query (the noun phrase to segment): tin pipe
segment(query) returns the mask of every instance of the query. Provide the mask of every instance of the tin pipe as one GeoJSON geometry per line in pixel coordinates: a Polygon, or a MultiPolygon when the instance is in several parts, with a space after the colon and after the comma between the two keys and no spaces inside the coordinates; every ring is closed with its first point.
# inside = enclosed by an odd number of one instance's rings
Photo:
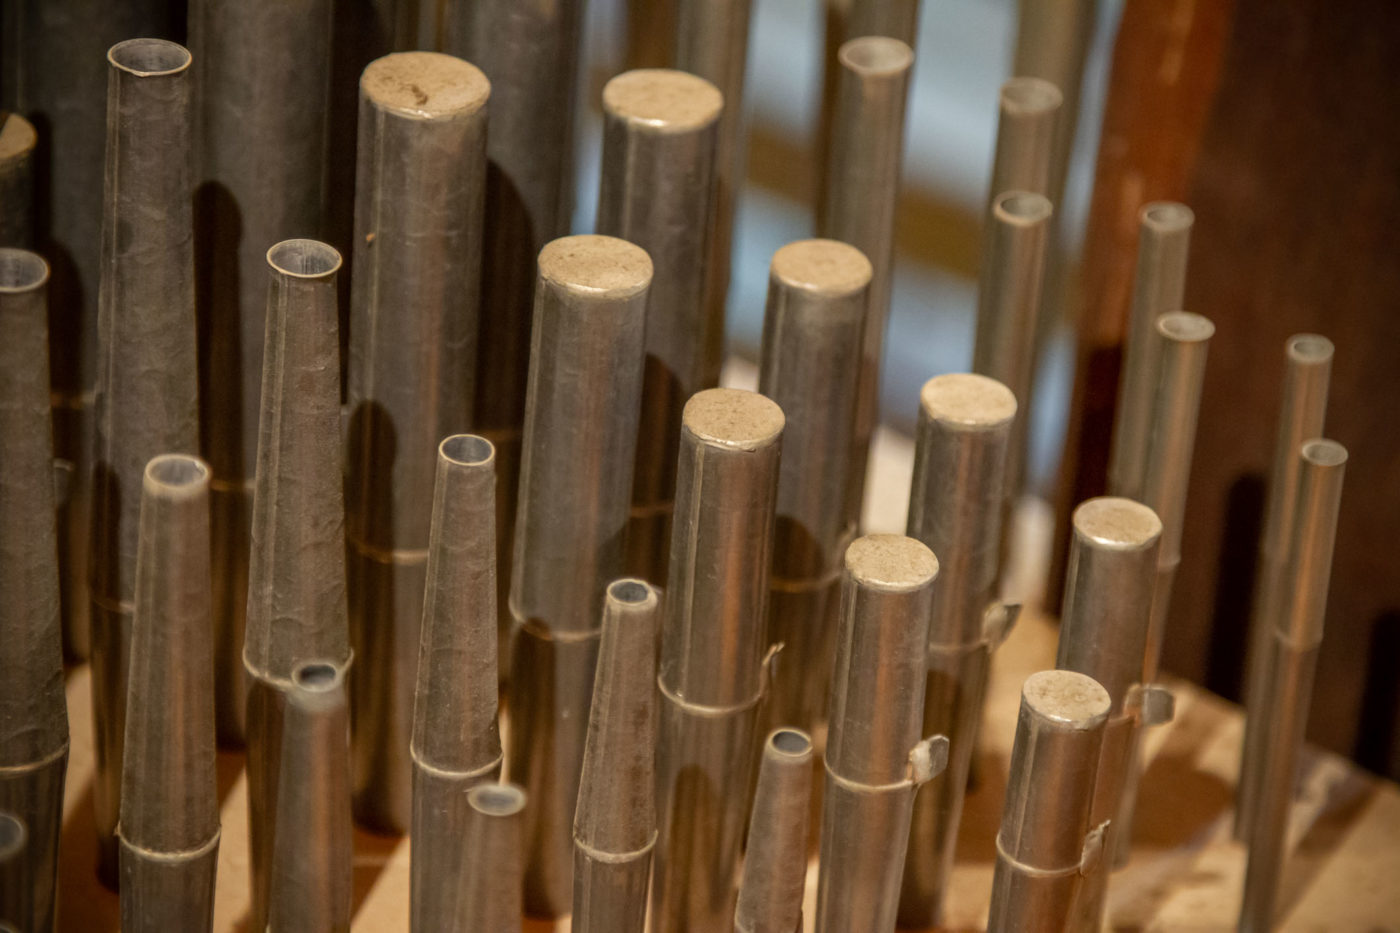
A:
{"type": "Polygon", "coordinates": [[[488,80],[473,64],[436,52],[391,53],[369,64],[361,79],[350,355],[348,370],[349,458],[346,485],[349,599],[352,642],[362,663],[351,683],[356,819],[364,826],[387,833],[405,832],[411,821],[412,770],[409,749],[438,442],[472,424],[486,153],[488,80]]]}
{"type": "Polygon", "coordinates": [[[117,824],[138,532],[137,510],[146,463],[159,453],[198,453],[197,361],[192,226],[190,53],[180,45],[157,39],[130,39],[109,49],[107,192],[104,200],[99,325],[100,365],[95,407],[96,428],[92,485],[93,528],[90,567],[93,726],[96,745],[94,807],[99,843],[99,874],[109,887],[117,884],[117,824]]]}
{"type": "Polygon", "coordinates": [[[861,362],[861,344],[872,265],[857,248],[831,240],[801,240],[778,249],[771,261],[758,390],[781,406],[786,419],[779,479],[768,622],[769,639],[785,646],[775,658],[775,675],[764,713],[770,729],[786,725],[814,731],[825,720],[834,652],[841,556],[855,531],[842,504],[851,462],[831,452],[851,449],[855,427],[855,405],[861,362]]]}
{"type": "Polygon", "coordinates": [[[265,288],[267,248],[289,237],[321,237],[326,188],[331,16],[331,0],[192,1],[189,6],[189,32],[199,106],[196,218],[200,304],[204,330],[201,391],[204,453],[215,475],[211,485],[211,532],[213,540],[216,716],[221,743],[241,745],[247,697],[241,657],[247,600],[248,560],[266,317],[265,288]]]}
{"type": "Polygon", "coordinates": [[[712,316],[706,292],[713,244],[717,165],[716,142],[723,117],[722,96],[710,82],[685,72],[655,69],[628,72],[611,79],[603,89],[604,135],[597,232],[631,241],[646,250],[655,265],[645,328],[646,358],[632,495],[632,518],[628,528],[626,569],[635,576],[660,582],[665,579],[682,407],[691,394],[718,384],[718,368],[710,358],[713,347],[722,345],[724,318],[712,316]]]}
{"type": "Polygon", "coordinates": [[[1056,933],[1070,928],[1072,911],[1085,875],[1099,859],[1104,825],[1092,823],[1091,812],[1097,771],[1112,701],[1107,691],[1094,679],[1072,671],[1056,670],[1031,674],[1023,687],[1001,825],[999,830],[988,927],[989,933],[1056,933]]]}
{"type": "Polygon", "coordinates": [[[348,705],[345,684],[346,667],[328,659],[297,663],[285,692],[279,784],[280,805],[277,810],[274,848],[269,887],[268,933],[349,933],[352,893],[352,831],[348,705]]]}
{"type": "Polygon", "coordinates": [[[999,112],[995,151],[986,207],[990,210],[999,194],[1010,191],[1023,191],[1047,196],[1050,189],[1050,171],[1056,130],[1063,102],[1061,91],[1051,82],[1036,77],[1013,77],[1003,84],[999,92],[999,112]]]}
{"type": "Polygon", "coordinates": [[[119,836],[120,846],[121,929],[132,933],[211,930],[220,832],[215,753],[210,534],[210,466],[191,455],[164,455],[153,458],[144,472],[132,631],[119,836]]]}
{"type": "Polygon", "coordinates": [[[524,813],[528,799],[525,792],[515,784],[485,783],[472,788],[466,796],[469,808],[464,845],[470,855],[463,896],[467,911],[465,922],[459,929],[483,933],[517,933],[521,928],[521,918],[524,910],[522,896],[524,864],[524,813]]]}
{"type": "Polygon", "coordinates": [[[250,930],[263,930],[267,923],[268,885],[277,815],[284,697],[296,664],[304,658],[329,658],[342,668],[351,665],[346,608],[344,515],[341,464],[331,452],[341,449],[337,276],[342,259],[331,246],[311,240],[288,240],[268,250],[267,333],[264,346],[262,399],[251,535],[248,602],[243,661],[248,679],[247,752],[250,875],[252,883],[250,930]]]}
{"type": "Polygon", "coordinates": [[[763,747],[756,794],[749,824],[748,840],[734,922],[734,933],[801,933],[807,862],[808,829],[812,778],[813,745],[810,736],[799,729],[780,728],[771,732],[763,747]]]}
{"type": "Polygon", "coordinates": [[[1266,730],[1267,698],[1272,652],[1272,628],[1282,609],[1289,544],[1298,517],[1297,497],[1300,460],[1296,454],[1302,443],[1323,433],[1334,346],[1329,339],[1318,335],[1301,334],[1290,337],[1285,346],[1286,367],[1281,405],[1258,558],[1245,684],[1246,716],[1234,829],[1235,839],[1247,842],[1257,799],[1266,730]]]}
{"type": "Polygon", "coordinates": [[[1315,439],[1303,442],[1298,453],[1296,511],[1289,541],[1287,571],[1271,633],[1273,655],[1263,713],[1268,716],[1257,796],[1248,845],[1248,858],[1239,926],[1240,933],[1262,933],[1273,929],[1279,886],[1287,848],[1288,815],[1294,791],[1299,755],[1304,739],[1318,655],[1322,638],[1347,450],[1335,441],[1315,439]]]}
{"type": "Polygon", "coordinates": [[[760,703],[765,692],[766,599],[774,533],[774,514],[784,416],[778,405],[760,394],[731,389],[711,389],[695,394],[684,407],[678,464],[676,520],[673,526],[658,675],[660,695],[657,770],[659,824],[651,899],[653,933],[698,933],[724,929],[734,918],[736,873],[746,820],[760,703]]]}
{"type": "Polygon", "coordinates": [[[659,591],[643,581],[623,578],[609,585],[602,614],[602,637],[573,827],[574,855],[572,933],[642,933],[645,925],[648,884],[656,835],[655,783],[656,681],[656,649],[661,602],[659,591]]]}
{"type": "Polygon", "coordinates": [[[495,603],[495,459],[491,442],[474,435],[452,435],[439,445],[415,700],[411,753],[413,764],[413,819],[410,837],[411,929],[417,931],[464,929],[463,888],[470,853],[463,846],[468,819],[467,792],[477,784],[498,780],[503,757],[498,725],[497,618],[495,603]]]}
{"type": "Polygon", "coordinates": [[[14,866],[0,873],[23,881],[0,893],[0,917],[22,929],[45,933],[53,929],[58,849],[69,741],[63,667],[51,430],[47,286],[50,268],[38,254],[0,247],[0,444],[5,466],[0,472],[0,593],[0,700],[0,808],[26,829],[14,866]]]}
{"type": "Polygon", "coordinates": [[[872,264],[868,311],[864,327],[852,461],[846,496],[846,517],[853,525],[859,522],[870,440],[879,418],[878,392],[883,340],[890,308],[893,266],[894,225],[900,185],[906,100],[914,59],[910,46],[896,39],[865,35],[842,44],[838,56],[841,72],[833,113],[829,160],[819,201],[816,228],[819,236],[849,243],[862,251],[872,264]]]}
{"type": "MultiPolygon", "coordinates": [[[[26,825],[18,815],[0,809],[0,933],[18,933],[17,927],[6,921],[12,917],[16,918],[15,923],[21,923],[32,914],[33,879],[30,873],[31,864],[26,855],[30,842],[26,825]]],[[[41,929],[52,929],[52,923],[41,929]]]]}
{"type": "Polygon", "coordinates": [[[992,655],[1013,624],[1019,607],[997,602],[998,563],[1006,456],[1017,411],[1016,397],[1000,382],[974,374],[949,374],[933,378],[922,386],[907,531],[940,557],[940,582],[933,595],[928,638],[922,733],[947,735],[951,752],[947,769],[915,795],[899,905],[899,923],[907,929],[941,925],[942,906],[952,867],[964,797],[982,715],[992,655]]]}
{"type": "Polygon", "coordinates": [[[0,248],[31,248],[34,238],[34,167],[37,136],[34,126],[19,114],[0,111],[0,248]]]}
{"type": "Polygon", "coordinates": [[[643,375],[645,314],[654,267],[644,249],[615,237],[588,235],[561,238],[547,245],[540,255],[510,601],[514,639],[509,691],[512,736],[507,774],[524,788],[533,805],[524,814],[526,847],[525,906],[531,916],[556,917],[568,914],[572,900],[573,827],[606,587],[622,570],[643,375]]]}
{"type": "Polygon", "coordinates": [[[1064,105],[1054,133],[1047,196],[1055,205],[1062,202],[1069,162],[1077,130],[1083,74],[1097,16],[1098,0],[1019,0],[1012,74],[1040,78],[1053,83],[1063,94],[1064,105]]]}

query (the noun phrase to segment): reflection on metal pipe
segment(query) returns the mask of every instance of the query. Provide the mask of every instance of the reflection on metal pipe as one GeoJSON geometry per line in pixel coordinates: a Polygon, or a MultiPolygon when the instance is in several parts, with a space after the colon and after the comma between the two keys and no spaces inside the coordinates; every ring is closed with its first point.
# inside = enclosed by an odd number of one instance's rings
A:
{"type": "Polygon", "coordinates": [[[813,746],[809,735],[799,729],[775,729],[764,744],[755,799],[749,824],[748,841],[734,922],[734,933],[800,933],[807,866],[808,827],[812,779],[813,746]]]}
{"type": "Polygon", "coordinates": [[[995,152],[987,201],[989,211],[998,194],[1010,191],[1023,191],[1047,196],[1050,189],[1050,169],[1056,131],[1063,99],[1059,89],[1052,83],[1035,77],[1013,77],[1002,85],[999,94],[999,113],[995,152]]]}
{"type": "Polygon", "coordinates": [[[1019,0],[1015,48],[1011,73],[1018,76],[1031,76],[1049,81],[1062,92],[1064,106],[1054,132],[1047,196],[1055,205],[1062,202],[1071,151],[1075,140],[1083,74],[1097,14],[1098,0],[1019,0]]]}
{"type": "Polygon", "coordinates": [[[527,808],[527,795],[514,784],[489,783],[476,786],[467,794],[468,816],[463,844],[469,854],[467,874],[463,884],[463,898],[467,911],[464,923],[458,929],[483,933],[519,933],[524,908],[522,898],[524,863],[524,812],[527,808]]]}
{"type": "Polygon", "coordinates": [[[34,239],[34,160],[37,137],[33,125],[20,115],[0,110],[0,248],[30,248],[34,239]]]}

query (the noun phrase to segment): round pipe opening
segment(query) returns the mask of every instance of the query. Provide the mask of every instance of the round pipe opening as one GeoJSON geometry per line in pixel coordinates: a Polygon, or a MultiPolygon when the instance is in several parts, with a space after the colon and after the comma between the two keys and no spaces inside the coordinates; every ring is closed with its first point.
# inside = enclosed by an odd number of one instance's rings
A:
{"type": "Polygon", "coordinates": [[[111,64],[123,70],[139,76],[159,76],[177,73],[188,67],[191,62],[191,54],[186,48],[174,42],[151,38],[135,38],[118,43],[109,49],[108,58],[111,64]]]}
{"type": "Polygon", "coordinates": [[[774,732],[770,739],[770,743],[776,751],[788,755],[797,756],[807,754],[811,748],[811,742],[808,736],[798,730],[788,729],[781,729],[774,732]]]}
{"type": "Polygon", "coordinates": [[[647,584],[637,580],[628,579],[616,581],[609,586],[609,595],[616,601],[629,604],[635,604],[645,602],[650,596],[650,589],[647,584]]]}
{"type": "Polygon", "coordinates": [[[324,276],[337,270],[342,262],[339,252],[327,244],[312,239],[290,239],[276,244],[267,252],[267,260],[274,269],[285,275],[311,278],[324,276]]]}
{"type": "Polygon", "coordinates": [[[0,250],[0,292],[23,292],[32,290],[44,284],[49,277],[49,267],[45,260],[37,254],[23,249],[4,248],[0,250]]]}
{"type": "Polygon", "coordinates": [[[473,788],[468,794],[468,799],[473,808],[486,815],[499,817],[512,815],[522,810],[525,805],[525,793],[511,784],[484,784],[473,788]]]}
{"type": "Polygon", "coordinates": [[[332,689],[339,680],[339,670],[334,664],[322,661],[305,662],[293,671],[293,680],[297,686],[310,691],[322,692],[332,689]]]}
{"type": "Polygon", "coordinates": [[[447,460],[463,466],[475,466],[489,462],[494,456],[494,447],[491,442],[480,436],[468,434],[460,434],[447,437],[440,443],[440,451],[447,460]]]}

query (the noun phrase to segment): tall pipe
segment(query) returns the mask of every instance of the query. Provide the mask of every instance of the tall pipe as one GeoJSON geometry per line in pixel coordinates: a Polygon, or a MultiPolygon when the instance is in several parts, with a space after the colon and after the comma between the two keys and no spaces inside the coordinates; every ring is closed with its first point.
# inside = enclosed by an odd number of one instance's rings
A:
{"type": "Polygon", "coordinates": [[[31,248],[34,238],[34,204],[35,198],[34,167],[37,136],[34,126],[21,115],[0,110],[0,248],[31,248]]]}
{"type": "Polygon", "coordinates": [[[390,54],[368,65],[361,79],[348,394],[349,425],[346,503],[349,600],[352,640],[361,663],[352,682],[355,816],[362,825],[384,832],[405,832],[411,821],[411,767],[409,751],[437,447],[442,438],[472,424],[486,164],[487,79],[473,64],[434,52],[390,54]]]}
{"type": "Polygon", "coordinates": [[[0,806],[28,829],[12,873],[23,878],[24,904],[9,895],[1,901],[0,917],[25,930],[47,933],[53,929],[58,852],[69,739],[63,668],[48,361],[48,264],[36,253],[0,247],[0,463],[0,593],[0,699],[0,806]]]}
{"type": "Polygon", "coordinates": [[[763,747],[756,792],[749,824],[748,839],[733,928],[735,933],[800,933],[807,866],[807,851],[814,748],[810,736],[801,730],[784,728],[771,731],[763,747]]]}
{"type": "Polygon", "coordinates": [[[411,754],[414,768],[410,872],[410,924],[413,931],[464,929],[463,881],[471,854],[464,845],[468,813],[467,794],[473,786],[498,779],[503,757],[498,722],[497,628],[495,574],[495,458],[491,442],[474,435],[452,435],[439,444],[420,649],[417,669],[411,754]]]}
{"type": "Polygon", "coordinates": [[[994,157],[986,204],[989,210],[997,196],[1006,191],[1022,191],[1044,195],[1050,191],[1050,174],[1055,135],[1063,100],[1060,90],[1050,82],[1036,77],[1013,77],[1003,84],[999,92],[999,115],[994,157]]]}
{"type": "Polygon", "coordinates": [[[468,871],[464,884],[465,921],[458,929],[482,933],[518,933],[523,912],[522,888],[524,867],[524,812],[527,808],[527,796],[522,789],[512,784],[485,783],[472,788],[466,796],[469,808],[463,845],[469,853],[468,871]]]}
{"type": "Polygon", "coordinates": [[[510,779],[523,787],[532,803],[524,815],[526,847],[525,905],[531,916],[558,917],[568,913],[572,902],[573,827],[606,587],[621,574],[631,491],[644,358],[643,330],[653,265],[643,248],[613,237],[585,235],[561,238],[547,245],[540,255],[510,601],[514,625],[509,697],[511,736],[507,769],[510,779]]]}
{"type": "Polygon", "coordinates": [[[133,933],[211,930],[220,833],[214,727],[213,640],[211,620],[210,492],[211,468],[203,461],[184,454],[153,457],[144,473],[141,505],[121,802],[118,830],[120,845],[121,930],[133,933]]]}
{"type": "Polygon", "coordinates": [[[842,554],[856,531],[842,503],[852,464],[832,451],[848,451],[853,441],[857,389],[862,358],[861,344],[872,265],[857,248],[831,240],[804,240],[788,244],[775,252],[770,267],[758,390],[778,404],[786,418],[779,480],[768,620],[769,639],[785,646],[776,657],[772,690],[764,709],[769,729],[789,725],[812,731],[825,720],[833,659],[842,554]]]}
{"type": "Polygon", "coordinates": [[[682,408],[691,394],[718,384],[718,370],[710,358],[711,348],[722,341],[724,320],[710,315],[706,291],[712,257],[717,167],[716,141],[724,113],[720,92],[708,81],[683,72],[657,69],[627,72],[610,80],[603,90],[604,135],[597,232],[633,242],[647,251],[655,265],[645,326],[646,362],[632,495],[632,515],[627,534],[627,571],[646,580],[664,581],[675,488],[676,461],[682,408]]]}
{"type": "Polygon", "coordinates": [[[268,250],[267,332],[264,345],[262,397],[251,537],[248,603],[243,659],[249,683],[246,739],[249,819],[249,871],[252,884],[250,930],[263,930],[267,922],[268,884],[277,814],[284,698],[296,664],[305,658],[326,658],[345,668],[351,664],[346,605],[344,516],[341,463],[336,455],[341,443],[337,279],[341,257],[332,247],[314,240],[288,240],[268,250]]]}
{"type": "Polygon", "coordinates": [[[241,744],[247,698],[241,656],[247,599],[248,561],[266,314],[264,281],[267,248],[289,237],[322,237],[326,186],[330,64],[331,0],[192,0],[189,6],[189,31],[199,105],[196,216],[200,309],[202,315],[201,384],[203,451],[214,473],[211,489],[214,595],[216,716],[221,743],[241,744]]]}
{"type": "Polygon", "coordinates": [[[928,632],[922,733],[946,735],[951,750],[947,769],[915,795],[899,905],[899,923],[908,928],[938,927],[952,867],[964,797],[982,715],[993,652],[1014,622],[1018,608],[997,602],[998,562],[1006,456],[1017,411],[1017,400],[1003,384],[984,376],[949,373],[929,380],[922,387],[907,532],[939,556],[941,582],[934,592],[928,632]]]}
{"type": "Polygon", "coordinates": [[[778,405],[760,394],[731,389],[709,389],[688,400],[682,419],[676,502],[658,676],[660,703],[657,758],[658,832],[651,900],[652,929],[657,933],[698,933],[722,929],[734,919],[736,872],[744,832],[760,705],[765,691],[766,600],[774,531],[774,514],[784,416],[778,405]]]}
{"type": "Polygon", "coordinates": [[[93,532],[89,557],[93,722],[95,754],[94,808],[99,842],[99,874],[108,886],[116,885],[118,856],[115,835],[120,791],[128,664],[142,479],[147,461],[162,453],[197,454],[199,447],[191,168],[191,55],[183,46],[159,39],[130,39],[109,49],[108,134],[102,240],[98,367],[92,483],[93,532]]]}

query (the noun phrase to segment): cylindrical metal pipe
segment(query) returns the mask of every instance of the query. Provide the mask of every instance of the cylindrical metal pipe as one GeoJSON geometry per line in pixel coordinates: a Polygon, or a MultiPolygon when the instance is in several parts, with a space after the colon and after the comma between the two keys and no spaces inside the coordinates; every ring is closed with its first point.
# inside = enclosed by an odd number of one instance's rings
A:
{"type": "Polygon", "coordinates": [[[159,39],[130,39],[109,49],[108,133],[99,308],[100,361],[95,406],[96,427],[92,482],[93,532],[89,557],[93,730],[97,747],[93,802],[99,841],[99,873],[109,887],[117,884],[116,828],[121,779],[129,642],[138,536],[138,509],[146,463],[159,453],[198,453],[197,362],[192,217],[190,53],[182,46],[159,39]]]}
{"type": "Polygon", "coordinates": [[[269,873],[278,807],[283,698],[296,664],[304,658],[328,658],[344,668],[351,664],[346,605],[344,516],[341,463],[333,452],[341,450],[337,278],[342,258],[331,246],[311,240],[288,240],[268,250],[267,332],[264,345],[262,397],[251,535],[248,604],[243,659],[248,678],[247,753],[250,876],[252,881],[250,930],[266,927],[269,873]]]}
{"type": "Polygon", "coordinates": [[[1259,546],[1257,578],[1250,624],[1245,690],[1246,720],[1237,795],[1234,834],[1237,840],[1248,841],[1261,774],[1267,711],[1266,702],[1272,654],[1272,628],[1281,611],[1289,544],[1297,520],[1298,450],[1305,440],[1322,436],[1334,348],[1331,341],[1319,335],[1301,334],[1290,337],[1285,346],[1286,372],[1265,510],[1265,523],[1259,546]]]}
{"type": "Polygon", "coordinates": [[[826,756],[816,921],[817,933],[893,933],[914,795],[919,785],[943,767],[925,760],[931,748],[920,741],[928,632],[938,560],[924,543],[898,535],[868,535],[853,542],[846,551],[826,756]]]}
{"type": "Polygon", "coordinates": [[[770,733],[763,747],[756,793],[749,825],[747,848],[734,920],[734,933],[800,933],[802,926],[812,774],[813,745],[809,734],[797,729],[779,728],[770,733]]]}
{"type": "Polygon", "coordinates": [[[45,933],[53,929],[58,847],[69,740],[63,669],[50,403],[47,285],[50,267],[37,253],[0,247],[0,452],[0,593],[0,703],[0,806],[28,829],[15,866],[3,874],[24,879],[0,899],[0,918],[22,929],[45,933]]]}
{"type": "Polygon", "coordinates": [[[220,826],[216,771],[209,499],[211,470],[205,462],[186,454],[153,457],[144,473],[141,507],[119,827],[121,930],[136,933],[212,930],[220,826]]]}
{"type": "Polygon", "coordinates": [[[950,374],[932,378],[922,386],[907,532],[940,556],[940,582],[934,593],[929,627],[922,727],[923,735],[944,734],[951,744],[948,768],[915,795],[899,908],[900,925],[911,928],[937,927],[953,861],[964,797],[982,714],[992,655],[1018,610],[996,602],[1005,461],[1017,409],[1016,397],[1000,382],[974,374],[950,374]]]}
{"type": "Polygon", "coordinates": [[[321,237],[324,211],[329,100],[331,0],[193,0],[189,5],[189,34],[199,106],[196,220],[200,308],[204,323],[200,397],[204,453],[215,475],[211,487],[214,598],[216,716],[221,743],[241,744],[247,693],[241,656],[247,599],[248,561],[266,317],[266,249],[288,237],[321,237]]]}
{"type": "Polygon", "coordinates": [[[771,261],[758,390],[781,406],[786,420],[779,480],[768,620],[768,640],[785,645],[776,657],[772,691],[764,706],[768,727],[795,726],[812,732],[825,720],[833,657],[842,555],[855,530],[842,502],[851,468],[850,460],[833,452],[849,450],[853,442],[856,396],[862,357],[861,344],[872,265],[857,248],[832,240],[802,240],[779,248],[771,261]]]}
{"type": "Polygon", "coordinates": [[[890,308],[894,254],[894,225],[900,185],[906,100],[914,59],[910,46],[896,38],[864,36],[842,44],[838,56],[841,72],[833,117],[829,162],[820,197],[816,228],[818,236],[850,243],[863,252],[873,267],[864,329],[861,368],[857,391],[856,421],[845,505],[848,522],[859,523],[870,440],[879,418],[879,375],[884,335],[890,308]]]}
{"type": "Polygon", "coordinates": [[[0,248],[30,248],[34,240],[34,167],[37,136],[33,125],[19,114],[0,111],[0,248]]]}
{"type": "Polygon", "coordinates": [[[573,828],[574,850],[573,907],[571,923],[572,933],[642,933],[645,925],[648,883],[656,834],[655,779],[656,685],[656,649],[661,602],[659,591],[643,581],[623,578],[609,585],[603,611],[599,656],[573,828]]]}
{"type": "Polygon", "coordinates": [[[1271,633],[1273,654],[1265,706],[1251,714],[1268,717],[1264,730],[1261,776],[1248,845],[1248,858],[1239,924],[1239,933],[1266,933],[1274,928],[1277,893],[1287,852],[1288,815],[1292,799],[1299,753],[1304,739],[1319,648],[1322,640],[1335,537],[1347,455],[1346,448],[1332,440],[1306,440],[1296,455],[1300,462],[1296,470],[1295,517],[1291,530],[1285,579],[1271,633]]]}
{"type": "Polygon", "coordinates": [[[675,486],[676,462],[682,408],[691,394],[716,385],[718,369],[708,357],[711,346],[722,344],[724,319],[711,316],[705,289],[710,266],[715,205],[716,141],[723,110],[720,92],[706,80],[677,70],[638,70],[616,76],[603,89],[604,135],[597,232],[631,241],[646,250],[655,265],[645,328],[646,362],[632,495],[632,516],[627,535],[626,571],[647,580],[664,581],[675,486]]]}
{"type": "Polygon", "coordinates": [[[988,211],[1002,192],[1019,191],[1047,195],[1050,189],[1050,170],[1056,129],[1063,101],[1061,91],[1051,82],[1033,77],[1013,77],[1003,84],[999,93],[999,115],[995,152],[987,200],[988,211]]]}
{"type": "Polygon", "coordinates": [[[469,855],[467,873],[463,883],[463,900],[466,910],[464,921],[457,929],[493,933],[519,933],[524,908],[522,899],[524,864],[524,812],[527,808],[527,795],[515,784],[488,783],[475,786],[467,793],[468,813],[463,844],[469,855]]]}
{"type": "Polygon", "coordinates": [[[781,441],[785,418],[778,405],[760,394],[733,389],[709,389],[688,400],[682,418],[676,504],[658,676],[660,699],[657,761],[658,833],[651,901],[651,922],[654,933],[695,933],[722,929],[734,919],[736,872],[745,826],[760,702],[763,697],[766,605],[781,441]]]}
{"type": "Polygon", "coordinates": [[[269,883],[267,933],[349,933],[352,904],[352,831],[348,705],[345,684],[346,667],[332,660],[307,660],[296,665],[285,691],[284,713],[274,848],[269,883]]]}
{"type": "Polygon", "coordinates": [[[1099,761],[1112,699],[1096,680],[1073,671],[1054,670],[1032,674],[1023,687],[1001,825],[999,830],[988,927],[989,933],[1057,933],[1070,929],[1071,913],[1086,871],[1099,857],[1102,828],[1091,823],[1091,810],[1099,761]]]}
{"type": "Polygon", "coordinates": [[[1099,0],[1019,0],[1017,7],[1017,31],[1011,69],[1013,75],[1035,77],[1049,81],[1062,91],[1064,106],[1054,132],[1047,196],[1054,203],[1061,203],[1077,128],[1083,73],[1096,18],[1099,0]]]}
{"type": "Polygon", "coordinates": [[[346,508],[351,636],[361,663],[351,683],[356,818],[369,828],[392,833],[405,831],[411,822],[412,769],[409,752],[437,447],[443,437],[465,430],[472,422],[485,175],[488,81],[479,69],[465,61],[435,52],[389,54],[367,66],[361,80],[348,395],[346,508]]]}

